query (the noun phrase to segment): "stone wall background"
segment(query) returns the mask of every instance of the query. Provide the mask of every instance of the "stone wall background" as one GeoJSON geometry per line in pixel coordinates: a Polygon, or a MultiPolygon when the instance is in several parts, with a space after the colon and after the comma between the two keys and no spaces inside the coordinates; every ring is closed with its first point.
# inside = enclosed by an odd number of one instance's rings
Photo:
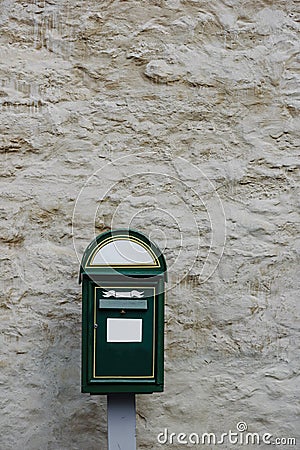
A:
{"type": "MultiPolygon", "coordinates": [[[[159,449],[155,436],[165,428],[174,433],[235,431],[237,422],[246,421],[249,432],[270,433],[279,437],[297,437],[299,446],[299,256],[298,171],[297,147],[299,126],[299,3],[291,0],[152,0],[132,1],[4,0],[0,2],[1,226],[0,248],[1,278],[1,393],[0,450],[106,450],[106,398],[80,394],[81,292],[77,283],[78,257],[94,235],[111,227],[131,226],[151,236],[165,251],[170,269],[166,311],[166,392],[137,398],[137,440],[139,449],[159,449]]],[[[180,449],[182,445],[168,443],[165,448],[180,449]]]]}

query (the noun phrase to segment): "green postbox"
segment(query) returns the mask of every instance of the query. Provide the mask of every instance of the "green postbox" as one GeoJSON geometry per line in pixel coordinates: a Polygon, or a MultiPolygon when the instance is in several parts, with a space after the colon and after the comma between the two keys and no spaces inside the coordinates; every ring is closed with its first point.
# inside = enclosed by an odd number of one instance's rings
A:
{"type": "Polygon", "coordinates": [[[102,233],[93,240],[84,252],[80,269],[80,282],[82,282],[82,392],[94,394],[104,394],[120,392],[147,393],[163,391],[164,327],[164,293],[167,274],[165,258],[157,246],[141,233],[133,230],[122,229],[102,233]]]}

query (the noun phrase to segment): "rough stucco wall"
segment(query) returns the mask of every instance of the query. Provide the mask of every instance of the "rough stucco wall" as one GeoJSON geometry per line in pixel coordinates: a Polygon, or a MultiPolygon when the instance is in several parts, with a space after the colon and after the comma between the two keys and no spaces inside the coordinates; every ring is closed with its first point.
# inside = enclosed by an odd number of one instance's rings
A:
{"type": "MultiPolygon", "coordinates": [[[[157,449],[156,435],[166,427],[172,432],[223,432],[236,429],[237,422],[246,421],[249,431],[299,439],[299,302],[298,244],[299,218],[297,210],[297,132],[299,128],[299,75],[297,71],[299,3],[295,1],[232,0],[74,1],[60,0],[46,1],[4,0],[0,1],[1,199],[1,304],[1,393],[0,450],[106,449],[106,398],[80,394],[81,293],[77,284],[78,258],[92,237],[109,227],[131,226],[151,236],[165,250],[171,272],[166,309],[166,388],[163,394],[137,397],[137,440],[139,449],[157,449]],[[96,174],[80,192],[90,175],[96,174]]],[[[177,443],[165,448],[183,448],[177,443]]]]}

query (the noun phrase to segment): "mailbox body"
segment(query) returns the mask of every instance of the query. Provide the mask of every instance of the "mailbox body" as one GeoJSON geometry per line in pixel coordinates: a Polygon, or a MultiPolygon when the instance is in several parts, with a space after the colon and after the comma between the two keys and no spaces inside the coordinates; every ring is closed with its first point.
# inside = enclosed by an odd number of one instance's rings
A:
{"type": "Polygon", "coordinates": [[[163,391],[164,373],[164,287],[166,279],[166,269],[164,259],[158,248],[139,232],[125,230],[118,230],[100,235],[88,249],[88,253],[95,254],[94,248],[100,247],[103,241],[115,242],[121,239],[134,239],[135,244],[141,241],[146,249],[151,248],[151,252],[155,253],[153,260],[157,262],[157,266],[142,264],[119,265],[110,263],[108,256],[108,264],[95,266],[88,268],[89,257],[84,257],[81,270],[82,292],[82,392],[94,394],[104,394],[118,392],[150,393],[163,391]]]}

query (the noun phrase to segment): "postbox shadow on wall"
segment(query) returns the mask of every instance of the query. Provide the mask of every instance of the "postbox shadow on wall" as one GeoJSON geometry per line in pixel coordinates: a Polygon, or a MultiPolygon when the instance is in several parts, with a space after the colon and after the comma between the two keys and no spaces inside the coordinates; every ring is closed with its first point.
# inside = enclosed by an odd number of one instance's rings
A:
{"type": "Polygon", "coordinates": [[[82,284],[82,392],[94,394],[104,394],[118,392],[149,393],[163,391],[164,327],[164,291],[167,274],[165,258],[157,246],[141,233],[133,230],[115,230],[103,233],[94,239],[85,250],[81,263],[79,280],[82,284]]]}

